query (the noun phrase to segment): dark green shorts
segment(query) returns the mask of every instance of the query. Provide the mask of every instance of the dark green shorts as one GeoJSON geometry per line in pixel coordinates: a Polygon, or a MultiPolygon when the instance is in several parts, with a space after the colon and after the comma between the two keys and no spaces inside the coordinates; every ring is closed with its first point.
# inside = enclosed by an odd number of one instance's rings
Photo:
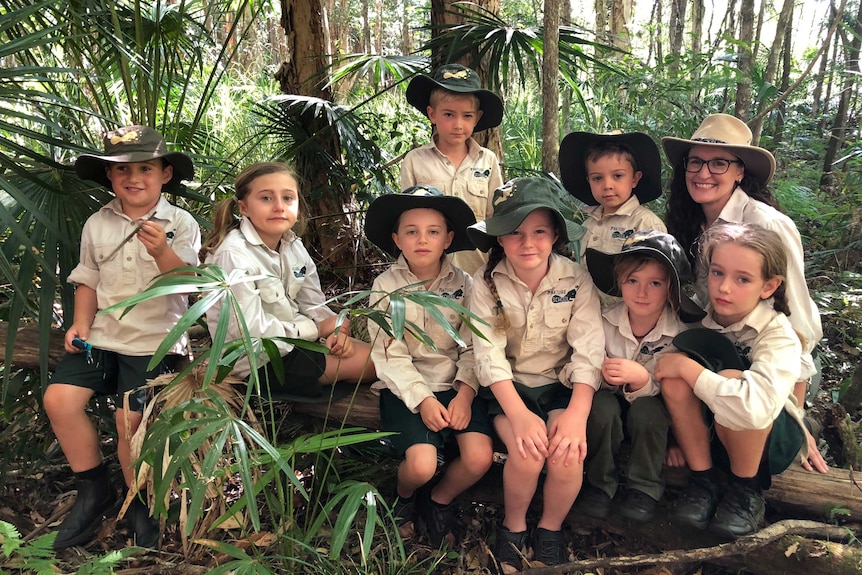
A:
{"type": "MultiPolygon", "coordinates": [[[[488,415],[487,403],[481,397],[475,397],[472,403],[471,418],[470,422],[464,430],[454,430],[450,428],[445,428],[437,432],[431,431],[425,426],[420,414],[411,412],[401,400],[385,388],[380,395],[380,402],[381,424],[384,431],[397,432],[390,438],[399,456],[403,456],[407,449],[414,445],[424,443],[433,445],[440,450],[447,440],[462,433],[474,432],[492,436],[492,428],[488,415]]],[[[454,389],[434,393],[435,398],[446,407],[458,395],[454,389]]]]}
{"type": "MultiPolygon", "coordinates": [[[[516,390],[528,409],[541,417],[547,422],[549,412],[554,410],[567,408],[570,402],[572,394],[572,389],[565,386],[561,382],[556,382],[540,387],[529,387],[517,382],[513,382],[516,390]]],[[[497,401],[489,387],[481,387],[480,396],[485,397],[488,403],[489,414],[492,420],[495,416],[504,414],[503,409],[497,401]]]]}
{"type": "MultiPolygon", "coordinates": [[[[326,366],[326,358],[324,354],[315,351],[294,347],[291,351],[282,357],[283,379],[279,377],[271,362],[258,369],[258,376],[263,390],[268,389],[272,399],[301,402],[326,402],[329,398],[329,393],[319,381],[324,374],[326,366]]],[[[266,396],[267,391],[262,391],[262,395],[266,396]]]]}
{"type": "Polygon", "coordinates": [[[131,411],[142,412],[149,393],[149,388],[143,388],[149,379],[153,379],[163,374],[172,372],[182,356],[174,355],[167,356],[155,369],[147,371],[147,367],[153,356],[129,356],[93,347],[89,362],[86,353],[66,354],[59,363],[51,379],[51,383],[66,384],[91,389],[99,396],[113,396],[117,406],[122,407],[124,394],[130,391],[129,406],[131,411]]]}
{"type": "MultiPolygon", "coordinates": [[[[774,422],[765,447],[765,452],[757,476],[761,485],[765,489],[771,485],[771,476],[779,474],[786,470],[796,458],[805,441],[804,432],[790,414],[784,409],[779,415],[774,422]]],[[[711,437],[713,458],[717,466],[728,472],[730,471],[730,463],[728,455],[711,425],[711,437]]]]}

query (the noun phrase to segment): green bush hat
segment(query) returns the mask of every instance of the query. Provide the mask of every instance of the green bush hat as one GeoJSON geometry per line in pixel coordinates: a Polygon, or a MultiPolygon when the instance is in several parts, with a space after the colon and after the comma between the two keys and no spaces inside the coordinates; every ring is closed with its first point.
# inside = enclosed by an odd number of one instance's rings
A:
{"type": "Polygon", "coordinates": [[[585,254],[587,267],[597,288],[608,295],[619,297],[622,295],[614,270],[617,260],[624,256],[639,255],[650,256],[664,263],[672,272],[672,279],[675,283],[679,300],[675,302],[680,319],[686,323],[698,322],[707,315],[693,300],[684,293],[683,286],[693,280],[690,264],[681,246],[672,235],[653,230],[639,230],[625,240],[620,253],[607,253],[588,247],[585,254]]]}
{"type": "Polygon", "coordinates": [[[392,237],[401,214],[411,209],[420,208],[429,208],[441,212],[452,226],[454,233],[453,240],[446,253],[475,249],[467,236],[467,227],[476,223],[475,214],[466,202],[461,198],[444,195],[438,188],[427,185],[416,185],[396,194],[386,194],[375,199],[368,208],[365,220],[365,235],[375,245],[392,257],[398,257],[400,251],[395,244],[392,237]]]}
{"type": "Polygon", "coordinates": [[[562,183],[571,195],[587,205],[595,206],[600,204],[593,196],[589,185],[586,167],[586,158],[589,150],[595,145],[608,143],[624,146],[630,150],[636,161],[634,169],[642,172],[642,177],[632,192],[642,205],[661,196],[662,192],[661,171],[661,155],[658,147],[650,136],[641,132],[599,134],[587,132],[571,132],[560,143],[559,162],[562,183]]]}
{"type": "Polygon", "coordinates": [[[495,190],[493,200],[494,214],[488,219],[478,222],[467,229],[467,234],[475,247],[484,252],[489,251],[494,245],[498,245],[497,237],[512,233],[518,228],[529,214],[538,209],[549,209],[553,214],[566,244],[581,235],[581,227],[565,218],[560,210],[559,203],[559,184],[547,178],[526,177],[511,180],[495,190]]]}
{"type": "Polygon", "coordinates": [[[668,160],[674,169],[680,166],[683,158],[687,156],[688,150],[695,145],[725,149],[743,162],[746,175],[751,175],[760,181],[763,186],[767,185],[773,177],[776,167],[775,157],[766,149],[751,145],[753,133],[744,122],[733,116],[726,114],[714,114],[707,116],[690,139],[667,137],[662,138],[662,145],[668,160]]]}
{"type": "Polygon", "coordinates": [[[724,369],[736,369],[744,371],[750,367],[750,363],[747,359],[740,355],[734,343],[722,333],[703,327],[690,329],[679,334],[673,339],[673,344],[678,350],[687,354],[701,365],[716,373],[724,369]]]}
{"type": "Polygon", "coordinates": [[[105,170],[106,165],[112,163],[129,163],[142,162],[163,158],[173,167],[173,177],[163,188],[172,191],[180,189],[182,180],[191,180],[194,176],[194,169],[192,161],[187,155],[177,152],[168,152],[163,136],[152,128],[145,126],[134,125],[107,132],[103,137],[104,155],[81,154],[76,160],[75,169],[78,176],[83,179],[94,181],[109,189],[113,189],[111,183],[108,179],[105,170]]]}
{"type": "Polygon", "coordinates": [[[427,116],[427,109],[430,104],[430,96],[433,88],[442,88],[451,92],[462,94],[473,94],[479,98],[479,109],[483,112],[474,129],[475,133],[501,125],[503,114],[503,103],[500,97],[493,92],[482,88],[479,76],[475,71],[462,65],[453,63],[441,66],[433,73],[433,78],[425,75],[418,75],[411,80],[406,91],[407,102],[427,116]]]}

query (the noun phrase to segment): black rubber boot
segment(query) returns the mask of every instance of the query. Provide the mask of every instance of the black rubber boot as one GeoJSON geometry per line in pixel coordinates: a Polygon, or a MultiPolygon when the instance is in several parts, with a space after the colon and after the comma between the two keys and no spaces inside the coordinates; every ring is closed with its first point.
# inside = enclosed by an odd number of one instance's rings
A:
{"type": "Polygon", "coordinates": [[[71,510],[59,527],[53,548],[58,550],[87,542],[93,537],[101,522],[104,514],[112,507],[116,500],[116,493],[110,483],[106,469],[102,468],[94,478],[80,479],[80,473],[77,482],[77,498],[71,510]]]}
{"type": "Polygon", "coordinates": [[[139,547],[153,549],[158,547],[160,536],[160,528],[159,521],[150,515],[149,509],[146,503],[145,504],[138,495],[130,505],[125,516],[130,528],[133,532],[135,545],[139,547]]]}

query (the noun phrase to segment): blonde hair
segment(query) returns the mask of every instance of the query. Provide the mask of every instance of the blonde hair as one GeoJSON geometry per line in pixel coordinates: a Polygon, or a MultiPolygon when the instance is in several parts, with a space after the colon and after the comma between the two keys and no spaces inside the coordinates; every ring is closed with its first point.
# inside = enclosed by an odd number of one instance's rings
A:
{"type": "Polygon", "coordinates": [[[468,99],[474,105],[476,110],[481,110],[481,101],[474,93],[464,93],[456,92],[439,87],[434,87],[429,94],[429,106],[435,108],[442,103],[450,101],[468,99]]]}
{"type": "MultiPolygon", "coordinates": [[[[238,202],[244,200],[249,192],[251,183],[259,177],[279,173],[288,175],[299,184],[299,179],[292,167],[285,163],[279,162],[257,162],[246,167],[236,178],[234,183],[235,195],[221,201],[213,211],[212,229],[200,252],[200,260],[204,261],[207,255],[214,252],[231,231],[240,227],[240,221],[237,210],[238,202]]],[[[301,194],[298,194],[299,208],[298,218],[292,229],[297,236],[303,233],[305,226],[304,214],[305,210],[304,202],[301,194]]]]}
{"type": "Polygon", "coordinates": [[[700,239],[701,251],[700,255],[702,264],[708,269],[716,247],[726,244],[733,244],[750,249],[761,255],[763,263],[761,267],[761,276],[767,281],[777,277],[782,280],[772,297],[775,310],[789,316],[790,312],[786,295],[786,288],[784,280],[787,274],[787,253],[780,236],[775,232],[754,224],[734,223],[725,223],[712,226],[704,232],[700,239]]]}

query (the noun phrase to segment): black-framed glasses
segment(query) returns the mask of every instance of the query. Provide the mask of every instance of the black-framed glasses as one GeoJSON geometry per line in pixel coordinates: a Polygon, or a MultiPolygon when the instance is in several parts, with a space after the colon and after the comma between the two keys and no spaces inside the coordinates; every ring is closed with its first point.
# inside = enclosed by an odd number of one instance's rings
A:
{"type": "Polygon", "coordinates": [[[714,175],[720,175],[726,173],[729,169],[732,163],[744,164],[739,160],[731,160],[720,158],[709,160],[705,160],[695,157],[685,158],[683,164],[686,171],[692,173],[699,173],[705,164],[709,172],[714,175]]]}

